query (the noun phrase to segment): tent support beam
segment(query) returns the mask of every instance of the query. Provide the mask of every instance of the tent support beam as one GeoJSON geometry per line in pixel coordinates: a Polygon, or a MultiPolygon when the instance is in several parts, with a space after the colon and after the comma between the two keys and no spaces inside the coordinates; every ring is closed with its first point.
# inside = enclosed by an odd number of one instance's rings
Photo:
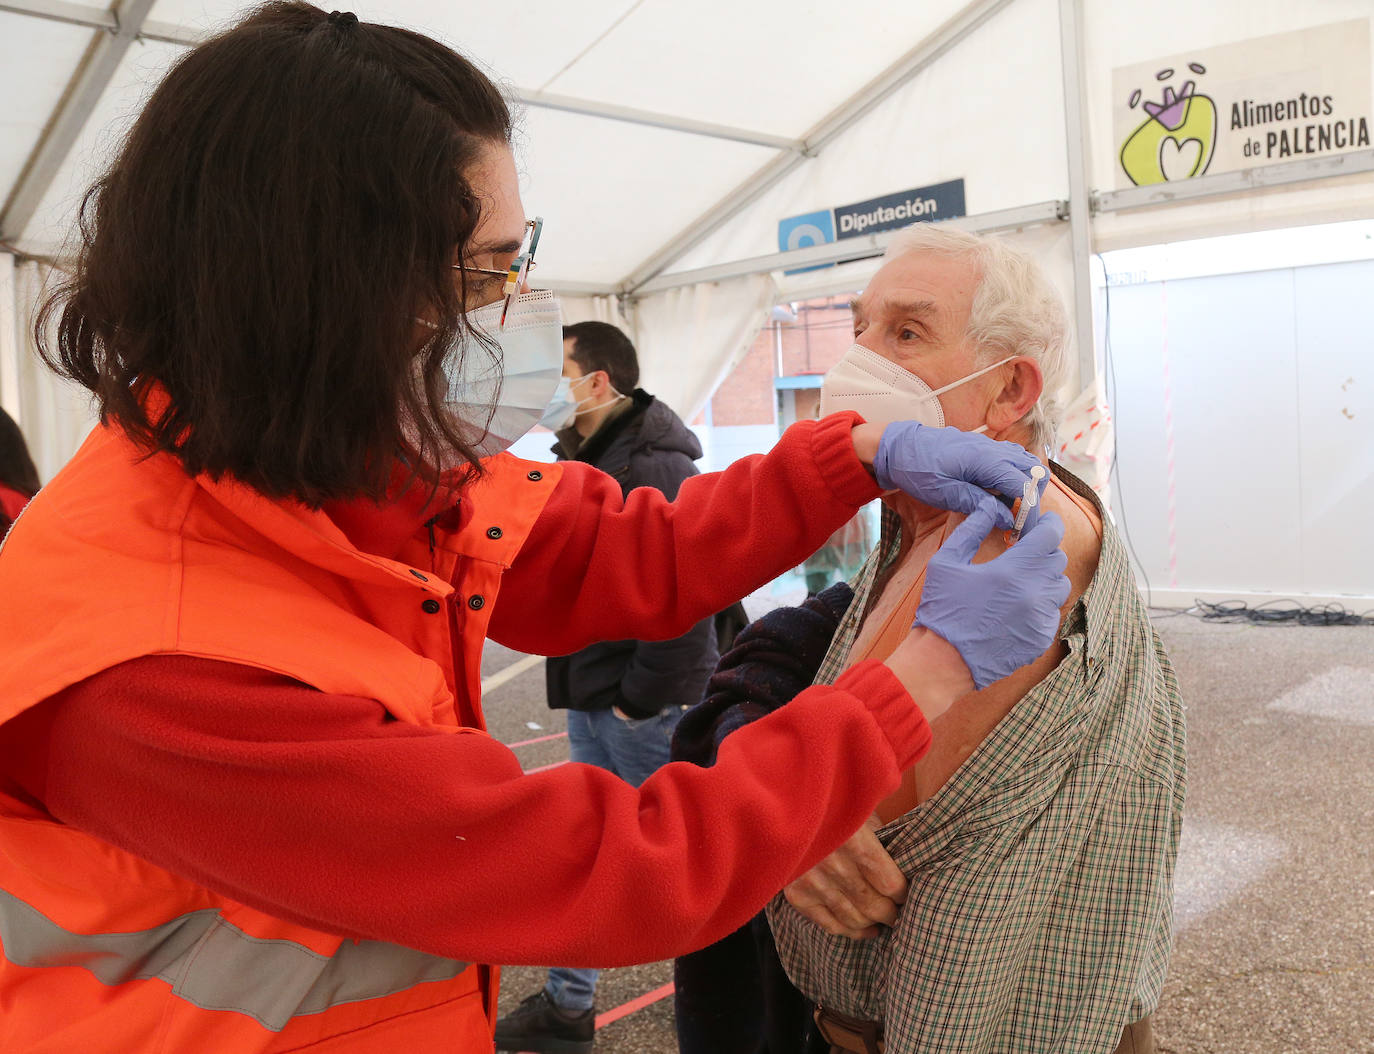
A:
{"type": "Polygon", "coordinates": [[[1105,213],[1130,209],[1160,206],[1290,184],[1357,174],[1374,171],[1374,148],[1203,176],[1172,182],[1132,187],[1113,191],[1097,192],[1092,195],[1093,213],[1105,213]]]}
{"type": "Polygon", "coordinates": [[[1093,312],[1093,293],[1090,268],[1092,247],[1091,220],[1086,164],[1088,131],[1084,118],[1084,89],[1082,71],[1082,19],[1081,0],[1058,0],[1069,194],[1074,300],[1074,326],[1076,337],[1078,383],[1077,390],[1081,391],[1092,383],[1097,374],[1096,329],[1093,312]]]}
{"type": "MultiPolygon", "coordinates": [[[[556,110],[639,125],[733,141],[799,154],[805,153],[807,148],[803,141],[761,132],[551,93],[516,89],[511,98],[525,106],[556,110]]],[[[119,28],[115,16],[107,10],[67,0],[0,0],[0,10],[86,27],[112,31],[119,28]]],[[[167,22],[145,21],[138,35],[142,39],[193,47],[208,36],[206,32],[187,26],[167,22]]]]}
{"type": "Polygon", "coordinates": [[[0,240],[12,241],[20,236],[37,210],[52,181],[73,147],[85,124],[117,70],[127,50],[136,40],[154,0],[123,0],[114,11],[115,28],[98,34],[91,43],[63,97],[28,160],[0,216],[0,240]]]}
{"type": "Polygon", "coordinates": [[[765,165],[630,273],[621,283],[627,292],[635,293],[676,259],[710,235],[790,173],[807,158],[815,156],[856,121],[875,108],[920,72],[962,41],[1013,0],[972,0],[964,8],[802,136],[803,150],[798,153],[782,155],[765,165]]]}
{"type": "MultiPolygon", "coordinates": [[[[112,31],[118,28],[115,14],[108,10],[66,0],[0,0],[0,12],[20,14],[82,27],[112,31]]],[[[208,33],[183,25],[158,20],[144,19],[137,35],[138,39],[192,46],[206,38],[208,33]]]]}
{"type": "Polygon", "coordinates": [[[516,89],[513,98],[525,106],[549,109],[715,138],[740,142],[800,154],[805,153],[806,145],[802,141],[779,136],[626,107],[543,92],[526,91],[516,89]]]}
{"type": "MultiPolygon", "coordinates": [[[[632,295],[638,297],[681,287],[766,272],[848,262],[881,256],[892,239],[900,232],[893,230],[790,251],[749,258],[698,269],[662,274],[642,284],[632,295]]],[[[1067,201],[1053,200],[1031,205],[939,221],[940,225],[975,232],[988,232],[1013,229],[1049,222],[1059,222],[1067,217],[1067,201]]]]}
{"type": "Polygon", "coordinates": [[[37,17],[83,27],[114,30],[118,27],[114,14],[110,11],[64,0],[3,0],[0,4],[0,11],[37,17]]]}

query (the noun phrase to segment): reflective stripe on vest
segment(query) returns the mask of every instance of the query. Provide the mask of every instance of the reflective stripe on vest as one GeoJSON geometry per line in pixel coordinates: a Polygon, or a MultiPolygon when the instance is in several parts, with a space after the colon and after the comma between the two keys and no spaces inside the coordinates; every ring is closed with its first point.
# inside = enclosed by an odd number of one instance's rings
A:
{"type": "Polygon", "coordinates": [[[292,941],[252,937],[230,923],[214,908],[188,912],[160,926],[140,931],[89,935],[69,932],[9,892],[0,889],[0,942],[5,960],[22,967],[81,967],[107,985],[154,977],[170,984],[174,995],[202,1009],[235,1011],[250,1016],[267,1030],[279,1033],[294,1017],[325,1012],[333,1006],[387,996],[422,983],[449,980],[459,975],[468,965],[389,943],[344,941],[333,956],[322,955],[292,941]]]}

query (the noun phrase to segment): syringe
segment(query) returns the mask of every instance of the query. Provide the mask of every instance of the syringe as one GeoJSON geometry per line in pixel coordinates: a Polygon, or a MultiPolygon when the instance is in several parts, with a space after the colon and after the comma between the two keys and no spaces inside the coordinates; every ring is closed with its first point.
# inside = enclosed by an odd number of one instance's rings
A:
{"type": "Polygon", "coordinates": [[[1023,486],[1023,491],[1016,514],[1013,528],[1008,534],[1008,544],[1014,544],[1020,537],[1032,509],[1037,507],[1040,493],[1039,483],[1048,474],[1042,465],[1034,465],[1030,471],[1030,478],[1023,486]]]}

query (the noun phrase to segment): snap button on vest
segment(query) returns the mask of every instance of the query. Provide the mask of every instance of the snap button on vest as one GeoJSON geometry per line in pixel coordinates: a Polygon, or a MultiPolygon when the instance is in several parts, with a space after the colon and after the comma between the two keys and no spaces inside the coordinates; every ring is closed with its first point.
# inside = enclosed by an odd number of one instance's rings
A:
{"type": "Polygon", "coordinates": [[[419,571],[414,569],[410,569],[411,574],[422,582],[428,582],[428,577],[419,571]]]}
{"type": "Polygon", "coordinates": [[[532,481],[540,481],[543,477],[542,472],[537,470],[533,470],[528,473],[527,478],[532,481]]]}
{"type": "Polygon", "coordinates": [[[429,614],[434,614],[439,612],[441,608],[440,602],[432,598],[426,598],[421,605],[423,611],[429,614]]]}
{"type": "Polygon", "coordinates": [[[485,600],[483,596],[479,594],[473,594],[468,600],[468,606],[474,610],[479,610],[485,605],[485,600]]]}
{"type": "Polygon", "coordinates": [[[494,540],[500,539],[504,533],[500,527],[493,526],[488,529],[486,533],[488,538],[494,540]]]}

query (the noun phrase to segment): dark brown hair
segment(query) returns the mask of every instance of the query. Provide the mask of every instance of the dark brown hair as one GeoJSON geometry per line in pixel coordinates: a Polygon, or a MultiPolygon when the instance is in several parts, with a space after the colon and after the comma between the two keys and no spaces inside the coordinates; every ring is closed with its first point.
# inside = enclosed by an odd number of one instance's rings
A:
{"type": "Polygon", "coordinates": [[[38,473],[18,424],[4,410],[0,408],[0,484],[31,498],[41,486],[38,473]]]}
{"type": "Polygon", "coordinates": [[[481,204],[463,175],[487,145],[511,140],[510,112],[495,85],[469,61],[420,33],[368,23],[299,2],[270,3],[181,58],[153,93],[115,160],[82,202],[80,251],[71,279],[45,302],[35,331],[48,365],[94,392],[102,413],[150,450],[174,453],[190,473],[230,474],[271,497],[292,497],[314,506],[333,498],[383,494],[395,454],[405,451],[415,473],[432,481],[439,466],[457,459],[480,472],[473,441],[444,410],[444,349],[464,329],[462,272],[453,270],[477,226],[481,204]],[[440,325],[417,354],[414,317],[428,306],[440,325]],[[159,386],[171,399],[165,412],[150,413],[148,397],[159,386]],[[55,348],[45,336],[57,317],[55,348]]]}
{"type": "Polygon", "coordinates": [[[629,395],[635,390],[639,379],[639,366],[636,351],[628,336],[616,326],[593,320],[565,326],[562,332],[564,339],[572,338],[574,342],[570,355],[585,374],[599,370],[607,373],[613,387],[623,395],[629,395]]]}

